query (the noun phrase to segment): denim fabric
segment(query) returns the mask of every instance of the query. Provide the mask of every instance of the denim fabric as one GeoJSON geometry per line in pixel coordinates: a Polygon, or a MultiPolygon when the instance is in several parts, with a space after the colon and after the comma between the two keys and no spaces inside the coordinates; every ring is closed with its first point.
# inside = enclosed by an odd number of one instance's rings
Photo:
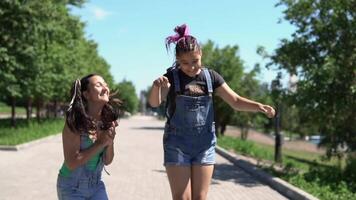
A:
{"type": "Polygon", "coordinates": [[[164,165],[177,165],[188,166],[197,164],[198,165],[209,165],[215,163],[215,148],[216,142],[214,118],[212,95],[212,89],[211,78],[207,69],[204,68],[203,71],[206,77],[209,94],[208,95],[195,97],[183,95],[179,95],[179,82],[178,73],[176,69],[173,71],[175,86],[177,94],[176,99],[176,109],[168,124],[166,122],[163,139],[164,153],[164,165]]]}
{"type": "MultiPolygon", "coordinates": [[[[108,199],[104,183],[101,179],[101,175],[104,165],[101,156],[99,163],[94,171],[89,169],[85,164],[81,166],[72,171],[68,177],[65,177],[58,175],[57,184],[57,194],[59,200],[84,200],[88,199],[93,200],[106,200],[108,199]]],[[[80,149],[82,150],[88,148],[88,144],[84,142],[86,136],[81,136],[81,145],[80,149]]]]}

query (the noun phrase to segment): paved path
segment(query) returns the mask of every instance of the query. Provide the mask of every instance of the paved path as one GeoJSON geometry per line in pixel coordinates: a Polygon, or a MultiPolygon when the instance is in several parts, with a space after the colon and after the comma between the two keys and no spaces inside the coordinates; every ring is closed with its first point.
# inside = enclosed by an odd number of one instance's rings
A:
{"type": "MultiPolygon", "coordinates": [[[[314,154],[316,153],[321,155],[325,155],[326,150],[322,147],[318,147],[318,145],[312,143],[307,141],[301,140],[295,140],[289,141],[285,140],[284,142],[283,140],[282,151],[285,149],[304,152],[309,154],[309,152],[314,154]]],[[[275,143],[275,139],[270,136],[257,131],[253,129],[250,129],[249,131],[247,140],[250,140],[259,143],[265,144],[274,147],[275,143]]],[[[239,128],[232,126],[228,126],[227,125],[225,134],[228,136],[239,137],[241,137],[240,132],[241,134],[240,128],[239,128]]],[[[286,137],[289,135],[283,135],[286,137]]]]}
{"type": "MultiPolygon", "coordinates": [[[[164,123],[149,117],[135,116],[129,119],[122,119],[119,126],[115,146],[115,158],[113,164],[106,168],[111,173],[111,177],[104,173],[104,180],[106,184],[110,199],[135,200],[167,200],[171,199],[169,186],[163,165],[162,142],[162,128],[164,123]]],[[[59,168],[63,161],[62,147],[60,134],[44,142],[16,152],[8,151],[0,151],[0,200],[43,200],[41,199],[49,200],[56,199],[56,178],[59,168]]],[[[235,200],[239,199],[248,200],[274,200],[287,199],[269,187],[256,180],[240,169],[234,166],[222,157],[217,156],[217,161],[211,186],[208,196],[208,200],[235,200]]]]}

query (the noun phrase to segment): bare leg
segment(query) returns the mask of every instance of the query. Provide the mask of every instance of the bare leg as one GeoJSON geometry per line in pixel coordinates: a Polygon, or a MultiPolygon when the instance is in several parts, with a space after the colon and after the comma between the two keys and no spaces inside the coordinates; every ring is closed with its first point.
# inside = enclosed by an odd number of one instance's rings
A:
{"type": "Polygon", "coordinates": [[[192,185],[191,183],[192,191],[192,200],[205,200],[207,199],[207,195],[211,181],[214,167],[214,165],[193,165],[192,168],[192,185]]]}
{"type": "Polygon", "coordinates": [[[166,169],[171,189],[172,196],[173,200],[191,200],[191,186],[190,182],[191,174],[191,167],[189,166],[167,166],[166,169]]]}

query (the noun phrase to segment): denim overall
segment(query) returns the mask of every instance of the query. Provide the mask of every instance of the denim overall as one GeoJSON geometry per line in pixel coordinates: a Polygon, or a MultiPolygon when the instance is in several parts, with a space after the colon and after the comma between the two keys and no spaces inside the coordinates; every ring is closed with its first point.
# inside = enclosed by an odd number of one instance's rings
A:
{"type": "MultiPolygon", "coordinates": [[[[57,192],[59,200],[84,200],[88,199],[93,200],[106,200],[108,199],[104,183],[101,179],[101,173],[103,169],[104,165],[101,157],[99,162],[95,170],[89,170],[87,166],[83,165],[75,169],[71,173],[68,177],[64,177],[59,175],[57,181],[57,192]]],[[[81,135],[80,151],[89,148],[89,145],[85,141],[88,136],[86,135],[81,135]]]]}
{"type": "Polygon", "coordinates": [[[215,163],[215,148],[216,142],[213,105],[212,97],[213,89],[210,74],[206,68],[202,69],[206,79],[208,90],[208,95],[195,97],[180,95],[180,83],[178,75],[178,70],[176,67],[173,71],[174,82],[176,95],[176,107],[174,113],[166,124],[163,138],[164,154],[164,165],[178,165],[182,166],[201,165],[210,165],[215,163]]]}

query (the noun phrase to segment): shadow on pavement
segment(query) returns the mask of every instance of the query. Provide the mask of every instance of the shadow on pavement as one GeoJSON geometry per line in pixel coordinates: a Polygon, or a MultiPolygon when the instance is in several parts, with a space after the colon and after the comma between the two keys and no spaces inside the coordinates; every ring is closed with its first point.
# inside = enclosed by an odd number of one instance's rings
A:
{"type": "Polygon", "coordinates": [[[252,178],[247,174],[235,166],[227,164],[215,164],[214,172],[213,175],[212,184],[218,184],[220,183],[216,180],[223,181],[228,181],[236,183],[246,187],[253,187],[261,185],[262,184],[258,182],[252,178]]]}
{"type": "MultiPolygon", "coordinates": [[[[211,185],[212,184],[222,184],[218,182],[221,181],[229,181],[234,183],[239,184],[245,187],[254,187],[262,185],[262,184],[258,182],[243,171],[234,166],[227,164],[215,164],[213,176],[211,185]]],[[[158,173],[162,173],[166,174],[165,170],[154,169],[151,171],[158,173]]]]}

